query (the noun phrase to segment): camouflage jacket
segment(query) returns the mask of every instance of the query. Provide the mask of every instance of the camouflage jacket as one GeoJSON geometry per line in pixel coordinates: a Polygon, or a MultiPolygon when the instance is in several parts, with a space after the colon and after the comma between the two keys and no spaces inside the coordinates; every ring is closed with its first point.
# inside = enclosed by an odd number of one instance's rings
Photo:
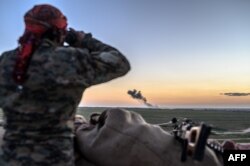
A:
{"type": "Polygon", "coordinates": [[[45,39],[33,54],[29,66],[27,73],[28,78],[22,86],[18,86],[13,80],[12,76],[16,58],[17,49],[3,53],[0,59],[0,105],[3,109],[4,113],[6,131],[4,136],[3,153],[3,158],[7,161],[8,165],[23,165],[27,166],[44,165],[51,165],[70,166],[74,165],[73,146],[73,120],[76,109],[81,99],[83,91],[92,85],[99,84],[124,75],[130,70],[130,66],[127,60],[118,50],[91,37],[83,40],[79,48],[73,47],[57,46],[52,41],[45,39]]]}

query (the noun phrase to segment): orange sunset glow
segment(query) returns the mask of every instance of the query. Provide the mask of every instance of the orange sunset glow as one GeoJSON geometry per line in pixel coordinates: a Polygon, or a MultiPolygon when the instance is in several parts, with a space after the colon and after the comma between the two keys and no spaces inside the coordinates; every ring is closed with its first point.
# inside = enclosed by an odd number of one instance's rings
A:
{"type": "Polygon", "coordinates": [[[74,2],[64,0],[56,1],[49,0],[21,1],[10,0],[0,5],[2,25],[0,29],[1,36],[0,53],[17,47],[17,41],[24,29],[23,14],[35,4],[42,3],[49,3],[59,8],[67,16],[68,26],[91,34],[96,38],[115,47],[126,56],[131,65],[131,71],[124,76],[103,84],[91,87],[85,91],[80,106],[111,106],[146,107],[145,103],[128,95],[126,91],[134,89],[141,93],[148,103],[162,107],[192,107],[215,108],[219,107],[232,108],[250,108],[250,18],[249,1],[189,1],[185,0],[181,1],[138,1],[88,1],[74,0],[74,2]]]}

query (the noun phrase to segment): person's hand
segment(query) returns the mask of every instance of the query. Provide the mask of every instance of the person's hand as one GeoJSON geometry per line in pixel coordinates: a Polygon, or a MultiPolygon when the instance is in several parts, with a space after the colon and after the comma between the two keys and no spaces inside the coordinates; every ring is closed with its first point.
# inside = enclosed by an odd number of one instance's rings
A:
{"type": "Polygon", "coordinates": [[[82,31],[76,31],[75,29],[71,28],[70,27],[68,32],[67,30],[67,36],[66,34],[65,42],[69,44],[71,46],[77,47],[80,46],[82,41],[85,36],[85,33],[82,31]]]}

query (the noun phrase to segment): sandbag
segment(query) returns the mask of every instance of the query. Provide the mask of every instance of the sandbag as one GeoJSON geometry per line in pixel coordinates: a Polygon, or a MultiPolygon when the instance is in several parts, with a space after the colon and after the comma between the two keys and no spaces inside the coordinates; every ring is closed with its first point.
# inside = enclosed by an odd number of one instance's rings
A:
{"type": "Polygon", "coordinates": [[[125,110],[119,109],[110,109],[101,114],[97,122],[95,123],[85,124],[79,127],[76,133],[76,138],[78,147],[83,156],[89,161],[97,166],[184,166],[217,166],[222,165],[211,150],[207,148],[205,151],[204,161],[200,162],[195,161],[191,158],[188,158],[184,163],[180,161],[181,153],[181,144],[171,135],[158,126],[147,123],[139,114],[125,110]]]}

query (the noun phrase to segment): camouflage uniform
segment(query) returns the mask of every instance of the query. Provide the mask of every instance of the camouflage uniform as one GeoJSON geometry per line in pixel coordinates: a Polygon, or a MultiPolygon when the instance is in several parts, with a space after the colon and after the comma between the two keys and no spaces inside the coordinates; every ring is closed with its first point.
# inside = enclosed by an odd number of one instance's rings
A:
{"type": "Polygon", "coordinates": [[[16,59],[17,49],[3,53],[0,59],[0,105],[3,109],[5,118],[5,126],[6,131],[4,135],[3,152],[2,158],[10,165],[33,166],[44,166],[48,165],[69,166],[74,166],[73,141],[73,121],[76,109],[81,99],[83,91],[92,85],[99,84],[121,76],[125,74],[130,70],[130,66],[127,60],[118,50],[95,39],[88,35],[83,39],[80,48],[57,46],[52,41],[45,39],[33,54],[27,73],[27,81],[21,86],[17,86],[12,77],[13,69],[16,59]]]}

